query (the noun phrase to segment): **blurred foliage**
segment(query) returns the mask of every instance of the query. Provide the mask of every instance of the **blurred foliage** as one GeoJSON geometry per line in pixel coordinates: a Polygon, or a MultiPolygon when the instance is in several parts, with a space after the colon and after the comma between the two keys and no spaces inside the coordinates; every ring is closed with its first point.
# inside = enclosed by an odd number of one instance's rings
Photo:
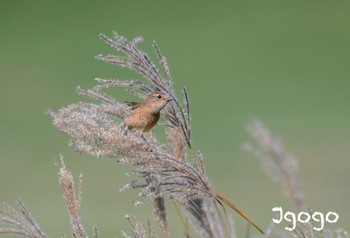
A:
{"type": "MultiPolygon", "coordinates": [[[[350,1],[222,1],[182,1],[37,1],[3,1],[0,5],[0,78],[1,82],[0,93],[0,201],[10,202],[21,197],[48,235],[55,237],[63,233],[69,234],[67,214],[57,180],[58,168],[54,165],[62,152],[68,168],[78,175],[81,171],[84,175],[82,215],[87,230],[97,223],[102,236],[120,236],[120,230],[130,230],[123,214],[135,215],[140,219],[151,215],[147,206],[135,209],[130,201],[138,196],[132,192],[118,193],[126,179],[124,174],[129,169],[107,159],[96,160],[78,154],[67,146],[68,138],[58,133],[44,113],[45,108],[57,109],[62,106],[84,99],[74,94],[77,85],[87,88],[93,86],[95,77],[126,79],[140,76],[93,59],[99,53],[116,53],[97,38],[99,33],[110,34],[113,29],[130,38],[139,35],[145,36],[144,49],[150,52],[152,40],[156,40],[169,63],[178,92],[183,85],[187,87],[192,101],[193,133],[194,145],[204,153],[206,167],[212,182],[262,226],[267,226],[270,222],[274,205],[292,209],[279,190],[265,176],[256,161],[241,151],[241,144],[248,139],[244,131],[245,122],[251,117],[259,117],[276,134],[280,134],[289,149],[300,160],[301,174],[307,202],[312,209],[326,213],[331,210],[340,213],[340,220],[331,227],[343,227],[349,230],[350,210],[349,201],[350,157],[350,79],[350,27],[350,1]]],[[[170,218],[173,235],[180,234],[178,218],[174,214],[170,218]]],[[[247,225],[237,217],[238,233],[244,234],[247,225]]],[[[119,99],[131,100],[124,92],[116,90],[112,93],[119,99]]]]}

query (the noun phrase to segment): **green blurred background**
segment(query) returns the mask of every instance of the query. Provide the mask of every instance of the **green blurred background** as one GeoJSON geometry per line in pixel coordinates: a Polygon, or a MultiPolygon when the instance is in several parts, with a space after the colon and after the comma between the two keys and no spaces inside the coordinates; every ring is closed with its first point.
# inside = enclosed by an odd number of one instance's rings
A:
{"type": "MultiPolygon", "coordinates": [[[[98,53],[116,53],[97,38],[100,33],[112,34],[113,29],[130,38],[139,35],[144,36],[143,49],[150,52],[152,40],[156,40],[169,63],[177,91],[187,86],[192,104],[192,125],[194,146],[203,152],[208,175],[212,183],[262,226],[267,227],[272,217],[271,207],[278,206],[294,211],[292,203],[285,199],[280,189],[265,176],[256,160],[242,151],[241,146],[248,139],[244,127],[250,117],[260,118],[272,131],[283,139],[289,150],[299,159],[303,186],[309,208],[325,213],[331,210],[340,214],[339,222],[328,227],[350,229],[350,106],[350,1],[202,1],[65,1],[2,1],[0,5],[0,81],[0,202],[8,202],[14,205],[14,200],[19,197],[25,202],[46,233],[52,237],[70,233],[66,209],[57,181],[57,161],[61,152],[67,164],[77,178],[81,171],[84,177],[83,190],[82,219],[87,231],[91,234],[91,227],[97,224],[103,237],[121,237],[121,230],[130,230],[123,214],[134,215],[144,221],[147,216],[152,217],[149,204],[135,209],[129,200],[137,200],[136,191],[117,192],[128,181],[124,174],[130,169],[107,159],[93,159],[76,153],[67,145],[68,137],[59,133],[44,114],[46,108],[56,109],[84,99],[74,94],[77,85],[87,88],[94,86],[94,77],[117,78],[121,79],[140,77],[123,69],[93,60],[98,53]]],[[[170,203],[171,237],[182,237],[180,224],[170,203]]],[[[239,235],[245,233],[246,223],[234,214],[239,235]]],[[[130,100],[121,90],[110,91],[119,100],[130,100]]]]}

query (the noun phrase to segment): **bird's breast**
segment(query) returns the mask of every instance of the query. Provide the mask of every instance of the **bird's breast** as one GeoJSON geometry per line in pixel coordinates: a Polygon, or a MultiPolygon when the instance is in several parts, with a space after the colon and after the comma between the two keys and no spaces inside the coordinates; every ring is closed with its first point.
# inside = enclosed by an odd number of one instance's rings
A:
{"type": "Polygon", "coordinates": [[[157,123],[160,117],[160,113],[155,113],[157,114],[152,113],[148,115],[148,119],[146,120],[147,122],[145,126],[143,131],[148,131],[154,127],[157,123]]]}
{"type": "Polygon", "coordinates": [[[148,131],[155,126],[158,121],[160,117],[160,113],[153,113],[149,111],[145,110],[136,110],[124,119],[124,123],[129,129],[133,129],[145,131],[148,131]]]}

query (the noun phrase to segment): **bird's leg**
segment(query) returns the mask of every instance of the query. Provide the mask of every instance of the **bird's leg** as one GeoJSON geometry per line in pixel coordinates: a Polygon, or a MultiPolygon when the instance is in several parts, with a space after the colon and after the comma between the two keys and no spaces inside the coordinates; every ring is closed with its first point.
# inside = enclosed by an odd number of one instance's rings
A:
{"type": "Polygon", "coordinates": [[[122,129],[123,127],[124,132],[124,136],[127,136],[128,134],[128,126],[126,126],[123,122],[121,125],[122,129]]]}
{"type": "Polygon", "coordinates": [[[143,141],[144,141],[148,148],[147,147],[147,151],[152,152],[153,151],[150,146],[143,134],[141,134],[141,137],[143,141]]]}
{"type": "Polygon", "coordinates": [[[147,146],[149,146],[149,145],[146,139],[142,133],[141,136],[141,137],[147,146]]]}

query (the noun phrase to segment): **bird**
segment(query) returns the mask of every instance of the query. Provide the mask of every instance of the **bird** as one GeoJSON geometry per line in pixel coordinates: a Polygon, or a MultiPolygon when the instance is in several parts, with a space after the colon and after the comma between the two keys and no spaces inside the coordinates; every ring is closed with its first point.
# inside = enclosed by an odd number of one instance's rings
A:
{"type": "Polygon", "coordinates": [[[147,96],[147,98],[142,102],[138,103],[132,102],[127,104],[131,107],[132,112],[124,118],[123,122],[127,129],[139,131],[146,132],[152,129],[157,123],[160,117],[160,111],[166,106],[169,101],[171,101],[170,97],[162,93],[158,92],[154,92],[147,96]]]}

